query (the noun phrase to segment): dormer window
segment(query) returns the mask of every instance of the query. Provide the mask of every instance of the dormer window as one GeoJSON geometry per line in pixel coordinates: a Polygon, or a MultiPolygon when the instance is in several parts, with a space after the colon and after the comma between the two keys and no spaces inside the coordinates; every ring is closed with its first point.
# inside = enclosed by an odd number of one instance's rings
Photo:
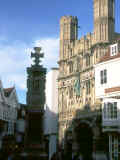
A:
{"type": "Polygon", "coordinates": [[[118,51],[118,44],[114,44],[110,46],[110,52],[111,56],[113,56],[117,55],[118,51]]]}

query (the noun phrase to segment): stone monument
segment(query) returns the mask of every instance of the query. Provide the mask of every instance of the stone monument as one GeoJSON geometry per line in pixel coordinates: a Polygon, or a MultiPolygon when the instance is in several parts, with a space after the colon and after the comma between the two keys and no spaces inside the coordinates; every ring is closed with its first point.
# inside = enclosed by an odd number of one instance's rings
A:
{"type": "Polygon", "coordinates": [[[31,52],[31,58],[34,58],[33,62],[35,63],[31,65],[32,66],[27,68],[27,75],[28,73],[27,82],[27,109],[26,124],[25,149],[28,155],[28,157],[35,159],[39,159],[43,160],[47,159],[47,155],[45,149],[45,144],[43,126],[44,107],[45,101],[45,90],[46,72],[46,68],[45,68],[40,64],[41,60],[40,58],[43,58],[45,54],[41,53],[41,48],[39,47],[34,47],[34,52],[31,52]]]}

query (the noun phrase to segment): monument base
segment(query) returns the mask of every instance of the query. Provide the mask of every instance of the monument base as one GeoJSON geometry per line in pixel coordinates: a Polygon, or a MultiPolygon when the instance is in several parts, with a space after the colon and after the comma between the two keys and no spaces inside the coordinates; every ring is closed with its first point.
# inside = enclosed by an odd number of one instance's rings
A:
{"type": "Polygon", "coordinates": [[[43,119],[43,113],[39,111],[39,110],[34,107],[35,108],[29,107],[28,112],[27,119],[27,123],[28,125],[26,130],[25,145],[24,152],[20,155],[25,158],[22,159],[26,159],[26,157],[31,160],[47,160],[48,158],[47,152],[46,149],[46,143],[44,139],[43,124],[42,125],[43,119]]]}

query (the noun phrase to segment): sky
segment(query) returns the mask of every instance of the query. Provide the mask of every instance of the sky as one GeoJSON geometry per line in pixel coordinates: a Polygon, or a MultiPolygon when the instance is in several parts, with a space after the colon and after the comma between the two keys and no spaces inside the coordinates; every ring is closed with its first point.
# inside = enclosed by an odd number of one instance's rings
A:
{"type": "MultiPolygon", "coordinates": [[[[80,28],[79,31],[79,37],[83,36],[88,32],[93,32],[93,1],[91,0],[48,0],[1,0],[0,11],[0,78],[2,81],[4,88],[15,86],[17,92],[18,98],[20,103],[26,103],[26,80],[27,76],[26,72],[26,68],[30,66],[32,62],[30,58],[30,53],[32,48],[36,46],[41,46],[45,56],[43,61],[43,65],[47,68],[48,72],[52,67],[58,67],[57,63],[59,54],[59,29],[60,31],[59,24],[60,18],[65,15],[77,16],[78,18],[80,28]]],[[[115,13],[116,21],[116,26],[115,30],[120,33],[120,0],[116,0],[116,9],[115,13]]]]}

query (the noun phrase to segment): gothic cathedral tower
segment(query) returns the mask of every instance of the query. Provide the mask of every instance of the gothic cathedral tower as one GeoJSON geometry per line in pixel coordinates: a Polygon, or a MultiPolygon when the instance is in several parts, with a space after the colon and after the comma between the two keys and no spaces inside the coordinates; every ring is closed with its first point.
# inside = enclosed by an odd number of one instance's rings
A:
{"type": "Polygon", "coordinates": [[[115,20],[114,12],[115,0],[94,0],[94,37],[95,43],[101,42],[105,43],[103,42],[111,42],[113,41],[115,37],[114,36],[115,20]]]}
{"type": "Polygon", "coordinates": [[[67,58],[67,54],[69,47],[69,45],[70,43],[75,41],[76,39],[77,41],[78,35],[78,22],[77,17],[67,16],[63,16],[60,21],[60,60],[62,60],[66,58],[67,58]]]}

